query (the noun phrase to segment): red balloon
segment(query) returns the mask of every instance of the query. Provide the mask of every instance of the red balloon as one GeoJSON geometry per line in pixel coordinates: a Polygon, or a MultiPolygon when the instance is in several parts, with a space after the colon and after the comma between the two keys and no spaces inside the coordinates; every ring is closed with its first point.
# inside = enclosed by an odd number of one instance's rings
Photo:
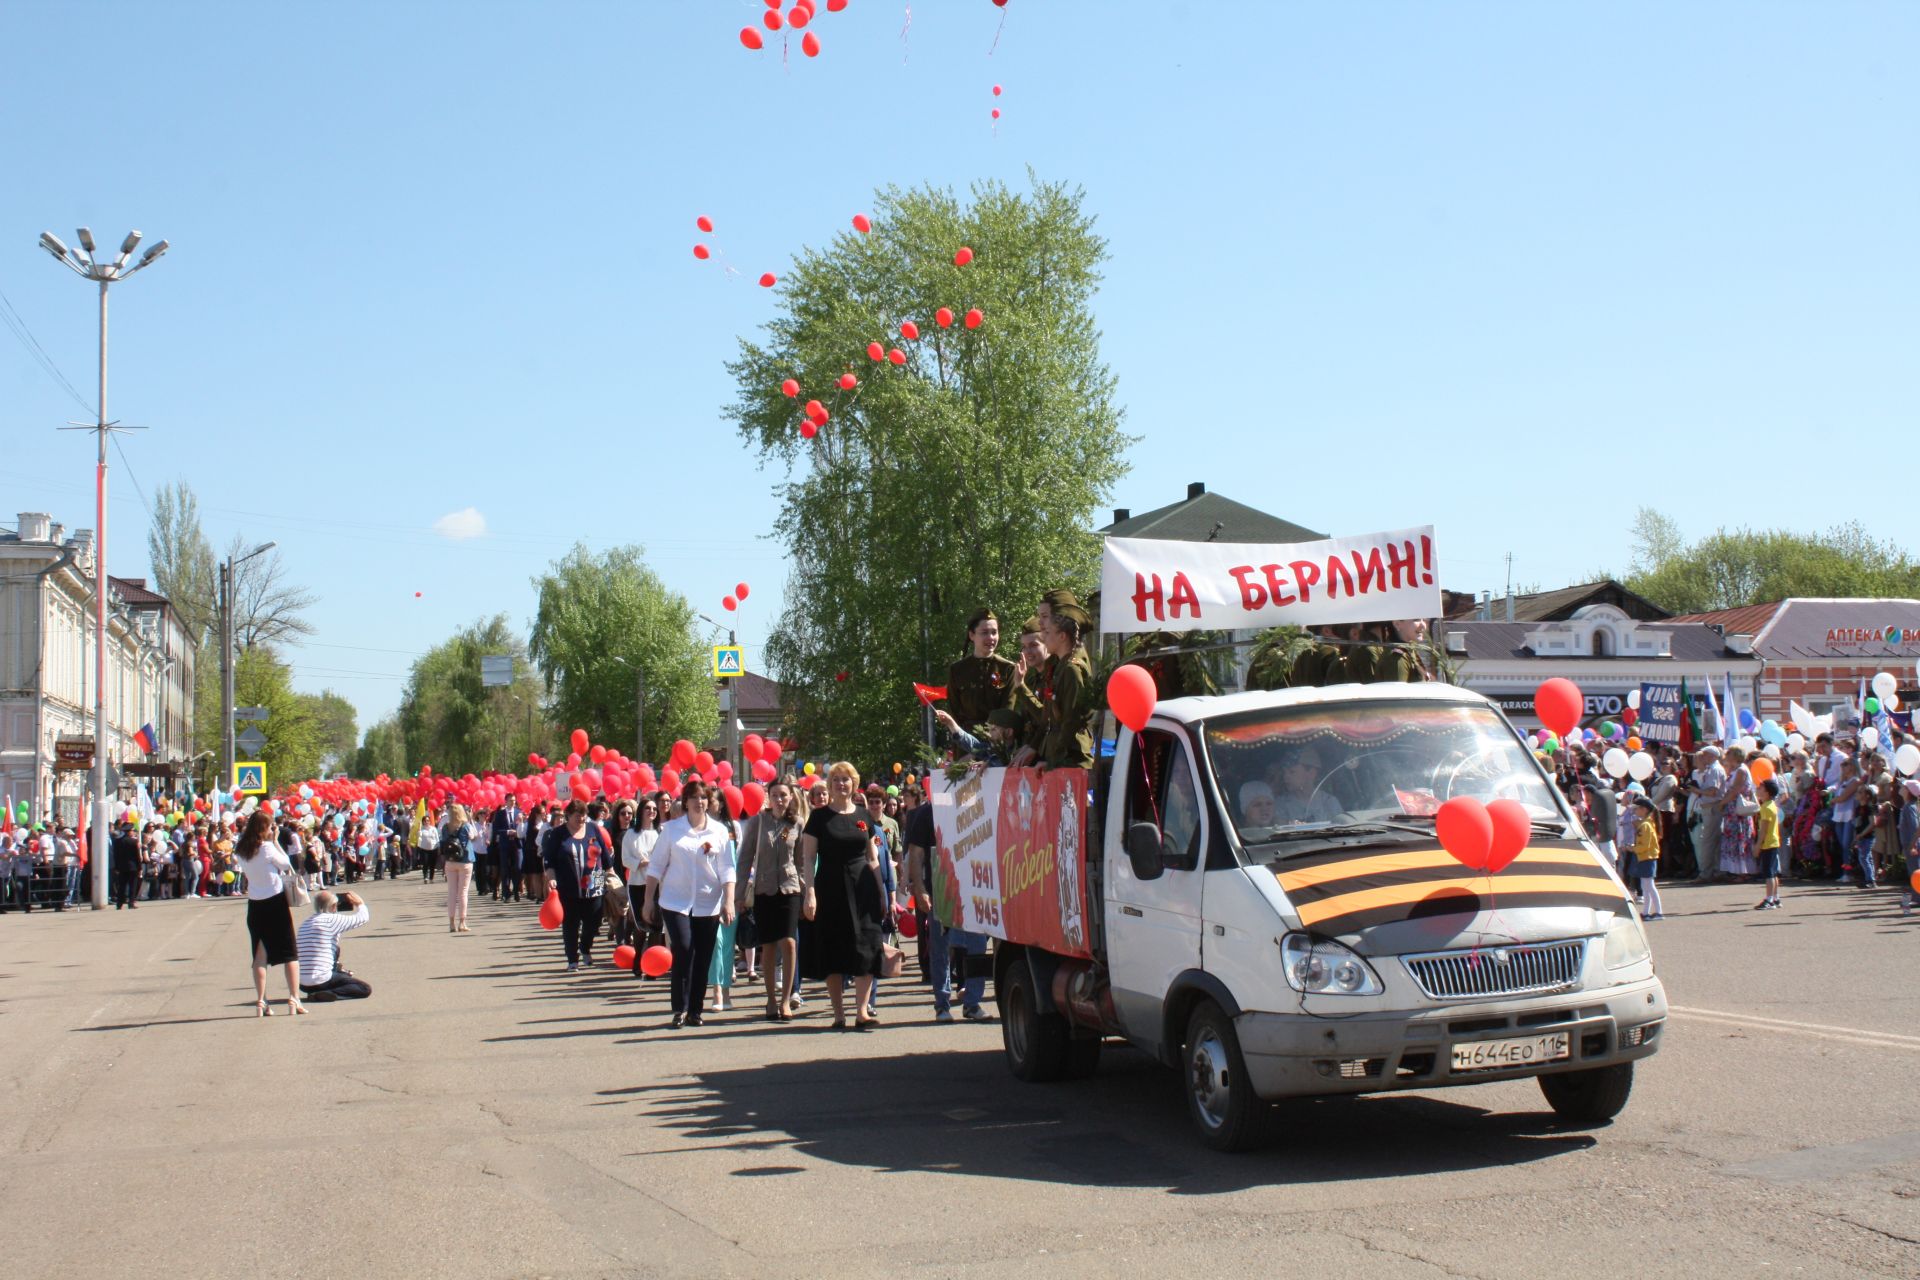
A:
{"type": "MultiPolygon", "coordinates": [[[[749,818],[759,813],[764,806],[766,798],[765,790],[760,781],[748,783],[740,789],[742,798],[741,815],[749,818]]],[[[766,762],[756,762],[756,771],[766,762]]]]}
{"type": "Polygon", "coordinates": [[[710,252],[707,246],[697,243],[693,248],[693,253],[696,258],[701,260],[705,260],[709,258],[710,252]]]}
{"type": "Polygon", "coordinates": [[[979,328],[983,321],[983,314],[979,308],[969,309],[965,315],[963,321],[965,327],[970,330],[979,328]]]}
{"type": "Polygon", "coordinates": [[[735,590],[735,594],[738,599],[743,600],[748,599],[750,592],[749,585],[743,582],[737,584],[735,590]]]}
{"type": "Polygon", "coordinates": [[[936,310],[935,317],[936,323],[942,328],[950,327],[955,315],[951,309],[943,306],[936,310]]]}
{"type": "Polygon", "coordinates": [[[805,27],[810,17],[809,11],[802,6],[796,6],[787,13],[787,22],[790,27],[799,28],[805,27]]]}
{"type": "Polygon", "coordinates": [[[536,753],[529,752],[528,757],[528,763],[531,768],[537,769],[542,767],[541,757],[536,753]]]}
{"type": "Polygon", "coordinates": [[[763,287],[772,288],[777,282],[777,278],[774,274],[770,273],[763,273],[759,280],[759,284],[763,287]]]}
{"type": "Polygon", "coordinates": [[[836,682],[846,682],[849,678],[849,672],[842,670],[836,673],[835,678],[836,682]]]}
{"type": "Polygon", "coordinates": [[[783,394],[790,398],[796,398],[801,388],[799,382],[791,377],[782,381],[781,388],[783,394]]]}
{"type": "Polygon", "coordinates": [[[677,796],[681,790],[682,780],[680,773],[673,769],[669,768],[662,773],[660,780],[660,789],[671,795],[677,796]]]}
{"type": "Polygon", "coordinates": [[[762,758],[771,761],[777,761],[784,749],[781,743],[777,738],[770,736],[764,736],[762,758]]]}
{"type": "Polygon", "coordinates": [[[816,427],[825,425],[830,417],[829,411],[822,407],[817,413],[811,416],[810,420],[816,427]]]}
{"type": "Polygon", "coordinates": [[[1531,819],[1523,804],[1513,799],[1501,798],[1487,803],[1486,808],[1492,824],[1492,838],[1487,869],[1488,873],[1497,873],[1510,865],[1529,842],[1531,833],[1531,819]]]}
{"type": "Polygon", "coordinates": [[[840,387],[844,390],[850,390],[857,386],[858,381],[855,375],[850,372],[841,375],[838,381],[840,387]]]}
{"type": "Polygon", "coordinates": [[[560,899],[556,888],[553,888],[540,908],[538,919],[542,928],[550,931],[559,929],[564,919],[564,907],[560,899]]]}
{"type": "Polygon", "coordinates": [[[726,801],[729,814],[735,817],[742,816],[744,805],[744,797],[740,788],[729,783],[721,788],[722,794],[726,801]]]}
{"type": "Polygon", "coordinates": [[[705,215],[699,215],[696,220],[696,224],[699,230],[706,233],[711,233],[714,229],[713,223],[709,217],[705,215]]]}
{"type": "Polygon", "coordinates": [[[1620,714],[1621,720],[1626,726],[1632,726],[1637,723],[1638,715],[1638,709],[1631,707],[1624,707],[1620,714]]]}
{"type": "Polygon", "coordinates": [[[867,352],[872,360],[879,361],[885,358],[885,350],[880,342],[871,342],[867,348],[867,352]]]}
{"type": "Polygon", "coordinates": [[[808,421],[802,423],[799,428],[799,432],[802,438],[810,440],[815,438],[818,433],[818,427],[814,422],[808,421]]]}
{"type": "Polygon", "coordinates": [[[572,731],[570,739],[573,752],[584,754],[589,750],[590,738],[585,729],[577,728],[572,731]]]}
{"type": "Polygon", "coordinates": [[[1002,87],[999,83],[992,86],[992,94],[995,96],[1001,96],[1002,92],[1002,87]]]}
{"type": "Polygon", "coordinates": [[[780,7],[782,0],[765,0],[765,6],[770,9],[777,9],[780,7]]]}
{"type": "Polygon", "coordinates": [[[641,954],[640,961],[641,972],[648,977],[660,977],[672,969],[672,953],[666,946],[657,945],[649,948],[641,954]]]}
{"type": "Polygon", "coordinates": [[[900,329],[902,337],[908,340],[916,340],[920,334],[917,325],[911,321],[906,321],[901,324],[900,329]]]}
{"type": "Polygon", "coordinates": [[[804,412],[808,418],[817,420],[824,411],[824,407],[818,399],[808,401],[804,407],[804,412]]]}
{"type": "Polygon", "coordinates": [[[590,759],[596,764],[603,764],[607,758],[607,749],[603,746],[595,744],[591,748],[590,753],[590,759]]]}
{"type": "Polygon", "coordinates": [[[991,114],[992,119],[997,120],[999,119],[1001,114],[999,108],[996,107],[992,109],[991,114]]]}
{"type": "Polygon", "coordinates": [[[723,598],[722,605],[723,609],[730,612],[737,610],[737,603],[734,597],[728,596],[723,598]]]}
{"type": "Polygon", "coordinates": [[[973,260],[973,251],[968,247],[963,246],[954,253],[954,262],[956,266],[966,266],[973,260]]]}
{"type": "Polygon", "coordinates": [[[569,772],[577,769],[582,758],[579,752],[572,752],[568,757],[565,768],[569,772]]]}
{"type": "Polygon", "coordinates": [[[1535,711],[1542,724],[1558,737],[1565,737],[1577,726],[1584,713],[1584,698],[1576,683],[1565,678],[1555,677],[1545,681],[1537,688],[1534,700],[1535,711]]]}
{"type": "Polygon", "coordinates": [[[773,782],[778,775],[777,765],[767,758],[753,761],[751,769],[752,776],[757,783],[766,784],[773,782]]]}
{"type": "Polygon", "coordinates": [[[759,50],[763,48],[763,41],[759,32],[749,26],[741,29],[739,37],[743,46],[750,50],[759,50]]]}
{"type": "Polygon", "coordinates": [[[896,909],[896,925],[901,936],[909,940],[916,938],[918,933],[918,922],[916,913],[910,908],[902,906],[896,909]]]}
{"type": "MultiPolygon", "coordinates": [[[[863,214],[855,214],[852,219],[853,228],[862,234],[870,233],[871,223],[867,216],[863,214]]],[[[834,9],[830,2],[829,8],[834,9]]]]}
{"type": "Polygon", "coordinates": [[[802,41],[802,52],[809,58],[818,56],[821,46],[818,35],[809,30],[802,41]]]}
{"type": "Polygon", "coordinates": [[[622,945],[615,948],[613,952],[613,963],[616,968],[625,971],[630,971],[634,968],[637,957],[637,950],[630,945],[622,945]]]}
{"type": "Polygon", "coordinates": [[[1157,703],[1157,691],[1151,675],[1140,665],[1129,663],[1117,668],[1108,679],[1107,692],[1109,705],[1121,722],[1136,733],[1144,728],[1157,703]]]}
{"type": "Polygon", "coordinates": [[[897,348],[893,348],[888,352],[887,357],[890,362],[897,366],[904,365],[906,361],[906,357],[903,351],[897,348]]]}
{"type": "Polygon", "coordinates": [[[1436,832],[1444,849],[1458,861],[1472,869],[1488,870],[1494,836],[1493,821],[1485,804],[1473,796],[1455,796],[1441,805],[1436,813],[1436,832]]]}
{"type": "Polygon", "coordinates": [[[422,598],[422,592],[416,591],[414,594],[415,598],[422,598]]]}
{"type": "Polygon", "coordinates": [[[849,0],[827,0],[827,7],[830,12],[839,12],[845,9],[849,0]]]}
{"type": "Polygon", "coordinates": [[[745,736],[742,742],[742,751],[745,758],[750,762],[759,760],[765,740],[760,735],[751,733],[745,736]]]}
{"type": "Polygon", "coordinates": [[[682,770],[694,761],[697,749],[690,740],[682,739],[676,741],[671,748],[669,760],[669,766],[677,770],[682,770]]]}
{"type": "Polygon", "coordinates": [[[697,771],[703,775],[712,771],[715,766],[715,760],[712,754],[706,751],[701,751],[696,754],[693,762],[697,771]]]}
{"type": "Polygon", "coordinates": [[[776,31],[781,30],[784,24],[781,16],[777,9],[769,9],[763,16],[763,23],[769,31],[776,31]]]}

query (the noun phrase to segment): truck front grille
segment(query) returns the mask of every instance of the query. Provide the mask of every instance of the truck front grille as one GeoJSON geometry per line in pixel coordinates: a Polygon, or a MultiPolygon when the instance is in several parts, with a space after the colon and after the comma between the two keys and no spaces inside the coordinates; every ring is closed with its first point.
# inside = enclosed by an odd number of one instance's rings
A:
{"type": "Polygon", "coordinates": [[[1405,965],[1424,993],[1432,999],[1447,1000],[1576,989],[1579,984],[1586,945],[1584,939],[1552,943],[1487,947],[1403,957],[1405,965]]]}

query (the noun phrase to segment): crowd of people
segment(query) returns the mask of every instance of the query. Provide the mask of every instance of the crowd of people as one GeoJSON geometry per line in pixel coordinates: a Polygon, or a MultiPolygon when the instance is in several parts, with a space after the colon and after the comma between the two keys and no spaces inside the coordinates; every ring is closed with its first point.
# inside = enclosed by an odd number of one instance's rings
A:
{"type": "Polygon", "coordinates": [[[1644,782],[1606,772],[1600,755],[1571,744],[1556,757],[1556,778],[1585,827],[1640,896],[1645,918],[1662,918],[1658,881],[1754,883],[1763,890],[1755,910],[1781,910],[1783,881],[1826,882],[1872,890],[1886,883],[1900,887],[1903,912],[1911,915],[1920,900],[1909,879],[1920,866],[1920,779],[1900,776],[1891,762],[1900,745],[1917,739],[1896,730],[1893,741],[1863,746],[1858,736],[1821,732],[1810,746],[1759,748],[1702,746],[1689,755],[1667,745],[1653,749],[1656,772],[1644,782]]]}

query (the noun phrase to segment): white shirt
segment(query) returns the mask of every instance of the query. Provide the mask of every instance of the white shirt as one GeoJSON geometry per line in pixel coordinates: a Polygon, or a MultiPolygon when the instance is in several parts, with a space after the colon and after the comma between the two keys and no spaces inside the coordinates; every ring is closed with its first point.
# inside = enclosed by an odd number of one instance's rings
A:
{"type": "Polygon", "coordinates": [[[338,935],[366,924],[370,918],[367,907],[363,902],[353,913],[331,912],[317,912],[301,922],[297,930],[297,944],[299,960],[299,983],[305,987],[317,986],[330,980],[334,975],[338,953],[338,935]]]}
{"type": "Polygon", "coordinates": [[[659,830],[634,828],[628,831],[622,836],[621,858],[630,886],[639,878],[643,878],[660,836],[659,830]]]}
{"type": "Polygon", "coordinates": [[[660,909],[695,916],[717,916],[736,878],[736,846],[728,827],[713,816],[706,817],[704,828],[694,830],[685,815],[667,822],[658,834],[646,878],[659,883],[656,902],[660,909]]]}
{"type": "Polygon", "coordinates": [[[249,900],[264,900],[283,894],[285,887],[283,876],[292,876],[291,863],[277,845],[262,843],[252,859],[237,858],[238,865],[245,874],[245,886],[249,900]]]}

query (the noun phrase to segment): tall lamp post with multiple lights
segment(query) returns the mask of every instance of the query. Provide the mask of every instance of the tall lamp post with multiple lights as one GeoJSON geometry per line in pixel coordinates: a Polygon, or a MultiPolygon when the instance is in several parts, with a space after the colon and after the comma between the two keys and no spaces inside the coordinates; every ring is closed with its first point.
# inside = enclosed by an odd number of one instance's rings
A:
{"type": "Polygon", "coordinates": [[[106,573],[107,529],[106,506],[107,436],[117,425],[106,418],[108,287],[146,268],[166,252],[170,244],[163,240],[151,247],[130,267],[128,261],[143,237],[137,229],[126,236],[115,259],[95,258],[95,242],[89,228],[77,229],[77,248],[69,248],[50,232],[43,232],[39,244],[63,264],[99,286],[99,365],[97,422],[90,427],[74,424],[97,432],[95,580],[94,797],[89,854],[91,865],[91,905],[96,911],[107,907],[109,881],[107,767],[106,676],[108,584],[106,573]]]}

